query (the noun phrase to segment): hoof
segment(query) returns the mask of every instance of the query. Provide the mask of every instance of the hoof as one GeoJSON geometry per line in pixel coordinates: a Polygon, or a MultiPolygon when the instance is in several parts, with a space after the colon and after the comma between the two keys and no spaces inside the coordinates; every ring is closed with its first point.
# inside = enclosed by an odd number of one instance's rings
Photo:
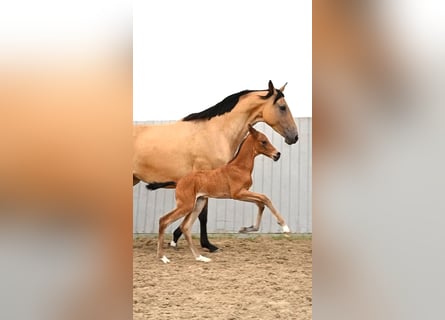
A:
{"type": "Polygon", "coordinates": [[[220,250],[219,248],[209,243],[206,245],[202,245],[201,243],[201,247],[209,250],[209,252],[216,252],[220,250]]]}
{"type": "Polygon", "coordinates": [[[254,232],[258,231],[257,227],[256,229],[253,225],[249,227],[244,227],[239,230],[239,233],[245,233],[254,232]]]}
{"type": "Polygon", "coordinates": [[[205,257],[201,255],[196,258],[197,261],[205,262],[209,262],[212,260],[209,258],[205,257]]]}
{"type": "Polygon", "coordinates": [[[160,260],[164,263],[166,264],[170,262],[170,260],[164,255],[160,260]]]}
{"type": "Polygon", "coordinates": [[[286,225],[285,225],[281,228],[283,229],[283,233],[290,233],[290,230],[288,226],[286,225]]]}
{"type": "Polygon", "coordinates": [[[173,241],[172,240],[169,244],[169,246],[175,248],[176,250],[177,247],[177,243],[173,241]]]}

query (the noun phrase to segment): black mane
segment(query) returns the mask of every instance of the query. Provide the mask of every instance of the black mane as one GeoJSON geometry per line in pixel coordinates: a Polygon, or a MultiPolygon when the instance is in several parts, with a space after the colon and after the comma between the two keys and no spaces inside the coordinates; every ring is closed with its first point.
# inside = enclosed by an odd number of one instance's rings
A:
{"type": "Polygon", "coordinates": [[[253,92],[256,90],[243,90],[243,91],[233,94],[227,97],[220,102],[213,106],[203,111],[197,113],[193,113],[189,115],[182,119],[183,121],[202,120],[209,120],[214,117],[218,116],[231,111],[235,106],[238,102],[240,97],[251,92],[253,92]]]}
{"type": "Polygon", "coordinates": [[[284,97],[284,95],[281,90],[276,89],[277,93],[277,95],[274,100],[274,105],[280,98],[284,97]]]}

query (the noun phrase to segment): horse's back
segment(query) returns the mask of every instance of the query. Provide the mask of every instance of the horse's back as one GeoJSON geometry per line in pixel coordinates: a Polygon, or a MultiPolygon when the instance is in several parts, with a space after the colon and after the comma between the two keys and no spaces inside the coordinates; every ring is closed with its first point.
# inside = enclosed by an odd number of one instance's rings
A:
{"type": "Polygon", "coordinates": [[[163,133],[168,132],[174,130],[175,127],[178,127],[179,122],[170,122],[172,123],[150,124],[134,124],[133,129],[133,135],[136,139],[142,136],[146,136],[155,135],[159,133],[163,133]]]}
{"type": "Polygon", "coordinates": [[[158,182],[175,181],[192,170],[193,163],[191,162],[190,151],[192,147],[190,144],[193,138],[192,136],[193,132],[186,123],[179,121],[173,123],[150,125],[134,125],[134,144],[133,167],[133,175],[146,182],[158,182]]]}
{"type": "Polygon", "coordinates": [[[193,171],[217,168],[227,163],[233,156],[233,152],[230,148],[230,144],[227,137],[218,130],[211,126],[211,123],[207,121],[176,121],[178,122],[156,125],[134,125],[134,141],[133,174],[137,178],[146,182],[162,182],[173,181],[177,182],[180,178],[193,171]]]}

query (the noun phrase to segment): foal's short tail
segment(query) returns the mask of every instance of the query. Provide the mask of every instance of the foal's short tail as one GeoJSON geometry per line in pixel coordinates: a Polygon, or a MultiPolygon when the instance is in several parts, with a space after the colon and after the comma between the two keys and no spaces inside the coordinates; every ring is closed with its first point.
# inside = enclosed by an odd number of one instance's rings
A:
{"type": "Polygon", "coordinates": [[[146,188],[150,190],[156,190],[160,188],[172,187],[176,187],[176,182],[172,181],[167,181],[169,182],[163,182],[157,183],[159,182],[150,183],[146,185],[146,188]]]}

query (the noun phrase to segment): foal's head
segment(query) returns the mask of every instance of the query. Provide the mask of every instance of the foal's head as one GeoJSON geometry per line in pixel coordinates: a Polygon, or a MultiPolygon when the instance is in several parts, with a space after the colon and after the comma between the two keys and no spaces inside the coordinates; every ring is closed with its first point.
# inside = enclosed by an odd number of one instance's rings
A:
{"type": "Polygon", "coordinates": [[[280,157],[280,152],[272,145],[267,137],[267,136],[253,128],[250,124],[249,129],[250,135],[254,140],[254,149],[257,155],[258,154],[262,154],[273,159],[275,161],[277,161],[280,157]]]}

